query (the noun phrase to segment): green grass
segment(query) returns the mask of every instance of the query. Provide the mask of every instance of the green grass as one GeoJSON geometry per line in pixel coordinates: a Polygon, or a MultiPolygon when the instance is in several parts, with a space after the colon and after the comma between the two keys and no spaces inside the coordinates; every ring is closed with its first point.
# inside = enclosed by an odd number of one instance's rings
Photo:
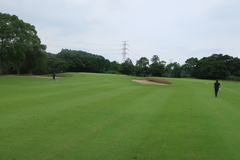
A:
{"type": "Polygon", "coordinates": [[[131,81],[132,77],[121,75],[95,74],[84,73],[71,73],[74,77],[57,78],[57,82],[51,82],[52,80],[47,78],[16,76],[0,76],[0,160],[81,160],[129,160],[133,159],[144,160],[240,160],[240,106],[239,97],[240,83],[220,81],[222,87],[218,99],[214,97],[213,85],[214,81],[191,79],[165,79],[172,82],[172,84],[163,86],[159,85],[140,84],[131,81]]]}

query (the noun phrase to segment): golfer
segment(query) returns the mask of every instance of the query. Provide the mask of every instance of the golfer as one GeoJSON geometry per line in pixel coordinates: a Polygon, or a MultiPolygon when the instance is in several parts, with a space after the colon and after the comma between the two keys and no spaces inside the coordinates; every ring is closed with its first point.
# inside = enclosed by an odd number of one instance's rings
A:
{"type": "Polygon", "coordinates": [[[53,76],[53,80],[55,80],[55,77],[56,75],[54,71],[53,76]]]}
{"type": "Polygon", "coordinates": [[[217,79],[215,83],[214,83],[215,97],[219,96],[218,95],[218,93],[220,86],[220,84],[217,79]]]}

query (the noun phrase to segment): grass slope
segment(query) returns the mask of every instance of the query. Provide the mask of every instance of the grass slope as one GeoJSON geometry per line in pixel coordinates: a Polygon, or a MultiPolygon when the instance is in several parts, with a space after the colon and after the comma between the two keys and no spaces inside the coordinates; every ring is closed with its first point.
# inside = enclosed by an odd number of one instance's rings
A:
{"type": "Polygon", "coordinates": [[[70,160],[82,159],[87,160],[112,160],[133,159],[144,160],[148,159],[181,160],[211,160],[215,159],[222,160],[240,160],[240,120],[239,83],[231,82],[221,82],[222,88],[218,98],[214,98],[213,85],[214,81],[190,79],[168,79],[174,84],[166,86],[142,84],[130,81],[132,77],[116,75],[81,73],[75,73],[73,77],[60,78],[55,82],[51,82],[51,79],[35,77],[5,76],[0,76],[0,159],[7,160],[57,160],[61,159],[70,160]]]}

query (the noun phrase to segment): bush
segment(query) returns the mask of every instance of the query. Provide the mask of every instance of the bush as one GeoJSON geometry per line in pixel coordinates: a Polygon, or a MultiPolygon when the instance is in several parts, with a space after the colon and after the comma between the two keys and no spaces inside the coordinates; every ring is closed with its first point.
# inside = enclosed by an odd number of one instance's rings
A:
{"type": "Polygon", "coordinates": [[[109,70],[105,73],[112,74],[121,74],[117,71],[113,70],[109,70]]]}
{"type": "Polygon", "coordinates": [[[235,76],[231,75],[227,77],[226,80],[233,81],[240,81],[240,77],[235,76]]]}

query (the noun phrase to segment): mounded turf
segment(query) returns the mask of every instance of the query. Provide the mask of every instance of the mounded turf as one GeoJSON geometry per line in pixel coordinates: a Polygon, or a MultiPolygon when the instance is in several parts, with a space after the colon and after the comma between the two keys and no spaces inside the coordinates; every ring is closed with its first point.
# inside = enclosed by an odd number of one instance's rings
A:
{"type": "Polygon", "coordinates": [[[74,77],[59,78],[54,82],[48,78],[13,76],[0,76],[0,159],[5,160],[86,160],[125,160],[129,159],[150,160],[240,160],[240,154],[240,91],[240,83],[220,81],[222,87],[218,99],[214,97],[213,85],[214,81],[190,79],[169,79],[173,84],[167,86],[142,84],[130,81],[133,77],[118,75],[80,73],[74,73],[74,77]]]}

